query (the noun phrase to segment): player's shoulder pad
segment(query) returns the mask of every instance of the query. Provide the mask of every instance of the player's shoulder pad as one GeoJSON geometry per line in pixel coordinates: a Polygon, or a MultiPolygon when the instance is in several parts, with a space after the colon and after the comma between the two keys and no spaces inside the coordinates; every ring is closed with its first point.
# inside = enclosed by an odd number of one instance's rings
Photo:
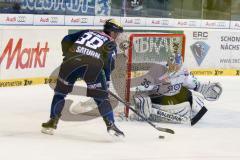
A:
{"type": "Polygon", "coordinates": [[[75,34],[79,36],[84,34],[85,33],[89,32],[91,30],[83,30],[79,31],[73,34],[75,34]]]}
{"type": "Polygon", "coordinates": [[[108,51],[112,51],[116,50],[117,46],[117,45],[113,38],[108,35],[107,34],[103,32],[95,31],[96,32],[101,35],[109,39],[104,43],[103,48],[107,50],[108,51]]]}
{"type": "Polygon", "coordinates": [[[108,53],[111,52],[116,52],[117,48],[117,44],[113,41],[109,41],[103,44],[103,46],[104,50],[108,52],[108,53]]]}

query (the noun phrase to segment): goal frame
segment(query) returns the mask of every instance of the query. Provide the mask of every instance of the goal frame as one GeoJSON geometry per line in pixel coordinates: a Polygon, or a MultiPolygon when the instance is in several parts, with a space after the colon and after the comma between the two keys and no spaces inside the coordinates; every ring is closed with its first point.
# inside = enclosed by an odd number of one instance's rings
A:
{"type": "MultiPolygon", "coordinates": [[[[130,102],[130,94],[131,80],[132,72],[131,74],[132,63],[133,45],[133,39],[139,37],[181,37],[182,39],[182,48],[181,52],[183,60],[184,62],[185,50],[185,43],[186,39],[185,34],[166,33],[156,33],[152,34],[148,33],[147,34],[141,33],[139,34],[131,34],[129,38],[129,42],[128,57],[127,66],[126,81],[125,98],[126,102],[130,102]]],[[[124,110],[126,118],[127,117],[129,116],[129,109],[127,105],[124,110]]]]}

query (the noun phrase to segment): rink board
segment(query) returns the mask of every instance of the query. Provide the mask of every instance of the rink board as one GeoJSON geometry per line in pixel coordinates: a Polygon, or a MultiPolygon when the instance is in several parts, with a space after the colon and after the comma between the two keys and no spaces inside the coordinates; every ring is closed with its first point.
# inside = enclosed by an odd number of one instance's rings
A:
{"type": "MultiPolygon", "coordinates": [[[[53,71],[55,69],[60,66],[62,60],[61,41],[64,36],[69,33],[73,33],[79,30],[90,28],[86,26],[79,27],[53,26],[52,27],[46,26],[0,26],[0,87],[21,86],[39,84],[45,84],[49,81],[49,77],[53,71]]],[[[130,27],[126,27],[126,39],[133,33],[184,33],[186,37],[185,56],[185,64],[194,75],[199,76],[239,76],[240,64],[240,45],[238,44],[240,40],[240,30],[222,29],[203,29],[181,28],[171,28],[149,27],[147,31],[145,27],[130,27]]],[[[99,26],[90,27],[94,29],[101,29],[101,26],[99,22],[99,26]]]]}

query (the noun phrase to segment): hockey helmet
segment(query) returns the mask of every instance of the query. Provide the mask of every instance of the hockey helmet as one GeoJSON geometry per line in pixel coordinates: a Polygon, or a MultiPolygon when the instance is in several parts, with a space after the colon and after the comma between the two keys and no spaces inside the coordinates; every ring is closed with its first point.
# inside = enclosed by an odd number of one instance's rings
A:
{"type": "Polygon", "coordinates": [[[112,31],[115,32],[122,33],[123,31],[123,27],[121,23],[114,19],[109,19],[105,22],[103,31],[106,33],[108,33],[112,31]]]}
{"type": "Polygon", "coordinates": [[[182,65],[182,58],[181,54],[175,53],[177,54],[173,53],[175,54],[171,54],[168,58],[167,63],[168,71],[171,72],[175,72],[179,70],[182,65]]]}

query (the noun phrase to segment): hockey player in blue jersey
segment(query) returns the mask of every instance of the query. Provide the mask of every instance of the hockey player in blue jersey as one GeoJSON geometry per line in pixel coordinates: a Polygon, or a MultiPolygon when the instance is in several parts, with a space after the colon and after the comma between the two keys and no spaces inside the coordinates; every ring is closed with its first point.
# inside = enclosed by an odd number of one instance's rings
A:
{"type": "Polygon", "coordinates": [[[53,134],[53,130],[57,128],[57,125],[60,118],[65,103],[65,99],[66,95],[72,91],[74,84],[78,78],[82,79],[86,82],[87,86],[91,86],[94,84],[101,84],[98,91],[106,91],[97,93],[97,90],[93,90],[87,89],[87,96],[94,98],[95,101],[98,106],[98,109],[107,127],[107,131],[111,134],[118,136],[124,136],[124,133],[115,126],[114,121],[114,117],[112,107],[109,101],[107,92],[108,87],[107,85],[107,81],[110,81],[110,76],[111,72],[114,68],[115,59],[117,50],[116,48],[117,46],[115,40],[119,34],[123,32],[123,26],[119,22],[114,19],[110,19],[105,22],[103,32],[99,32],[91,30],[85,30],[72,34],[65,36],[62,41],[62,49],[64,58],[60,68],[56,86],[54,90],[54,94],[51,106],[50,120],[46,123],[42,123],[42,132],[48,134],[53,134]]]}

